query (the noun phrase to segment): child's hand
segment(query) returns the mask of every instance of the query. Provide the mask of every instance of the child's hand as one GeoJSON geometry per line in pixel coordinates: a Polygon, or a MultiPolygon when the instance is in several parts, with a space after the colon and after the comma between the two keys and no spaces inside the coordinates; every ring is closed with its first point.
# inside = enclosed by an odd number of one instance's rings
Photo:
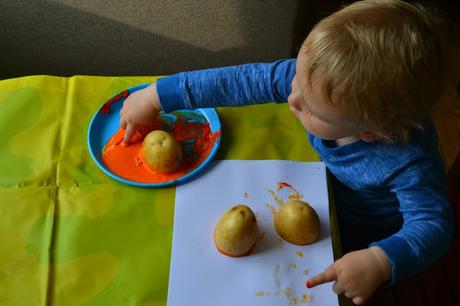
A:
{"type": "Polygon", "coordinates": [[[120,112],[120,127],[126,130],[124,137],[124,142],[128,142],[133,134],[134,134],[140,125],[152,125],[160,112],[160,104],[156,89],[156,85],[155,83],[143,89],[132,93],[128,97],[124,102],[123,106],[120,112]]]}
{"type": "Polygon", "coordinates": [[[317,285],[329,282],[334,281],[333,291],[338,294],[342,294],[352,299],[355,304],[359,305],[365,303],[373,294],[378,287],[385,281],[389,280],[391,276],[391,267],[382,249],[374,246],[368,249],[361,250],[348,253],[330,266],[322,273],[313,277],[307,281],[307,287],[311,288],[317,285]]]}

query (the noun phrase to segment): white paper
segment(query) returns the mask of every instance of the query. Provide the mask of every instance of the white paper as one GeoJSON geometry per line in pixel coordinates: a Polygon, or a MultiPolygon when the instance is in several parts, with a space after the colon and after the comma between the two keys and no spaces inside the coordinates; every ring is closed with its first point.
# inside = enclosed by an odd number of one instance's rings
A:
{"type": "Polygon", "coordinates": [[[276,160],[250,161],[229,161],[215,161],[204,174],[187,183],[177,187],[176,195],[172,252],[168,296],[168,306],[196,305],[203,306],[241,306],[325,305],[329,306],[338,305],[337,295],[332,292],[330,283],[309,289],[304,285],[307,279],[323,271],[334,261],[329,223],[328,198],[325,164],[318,162],[299,162],[276,160]],[[281,240],[274,228],[271,207],[279,207],[269,189],[275,192],[283,201],[287,201],[291,190],[285,188],[277,192],[277,182],[286,182],[291,185],[303,196],[302,200],[308,202],[318,213],[321,225],[321,233],[319,241],[307,246],[297,246],[281,240]],[[263,235],[250,255],[243,257],[232,257],[224,256],[216,250],[213,239],[213,233],[215,225],[224,211],[238,204],[244,204],[250,207],[256,214],[260,231],[263,235]]]}

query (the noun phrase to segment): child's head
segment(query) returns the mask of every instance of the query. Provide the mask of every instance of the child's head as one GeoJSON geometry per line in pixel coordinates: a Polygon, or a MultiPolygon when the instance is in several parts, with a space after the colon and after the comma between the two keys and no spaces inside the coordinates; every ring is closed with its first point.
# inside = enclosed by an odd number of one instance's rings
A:
{"type": "MultiPolygon", "coordinates": [[[[313,29],[305,41],[299,53],[296,74],[293,84],[293,94],[298,85],[305,101],[310,108],[309,102],[316,103],[315,98],[329,102],[322,111],[336,112],[332,118],[319,118],[327,124],[339,119],[339,131],[329,134],[321,131],[316,133],[320,137],[334,139],[351,136],[346,133],[356,133],[370,132],[380,136],[407,139],[411,129],[418,127],[429,118],[431,107],[441,93],[444,83],[444,69],[443,52],[435,18],[423,7],[396,0],[366,0],[356,2],[320,21],[313,29]]],[[[302,122],[309,130],[308,123],[302,122]]]]}

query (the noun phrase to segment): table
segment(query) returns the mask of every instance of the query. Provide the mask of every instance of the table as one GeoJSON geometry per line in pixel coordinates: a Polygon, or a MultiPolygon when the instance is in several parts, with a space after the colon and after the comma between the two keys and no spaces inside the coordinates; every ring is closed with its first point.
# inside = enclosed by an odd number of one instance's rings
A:
{"type": "MultiPolygon", "coordinates": [[[[175,187],[149,189],[127,186],[107,177],[93,162],[87,148],[87,129],[93,114],[105,101],[126,88],[155,81],[156,77],[114,77],[76,76],[67,78],[48,76],[30,76],[0,81],[0,305],[130,305],[153,306],[166,305],[174,208],[175,187]]],[[[216,159],[287,159],[299,161],[319,161],[318,157],[310,146],[304,128],[291,114],[286,104],[269,104],[236,108],[218,108],[222,129],[222,141],[216,159]]]]}

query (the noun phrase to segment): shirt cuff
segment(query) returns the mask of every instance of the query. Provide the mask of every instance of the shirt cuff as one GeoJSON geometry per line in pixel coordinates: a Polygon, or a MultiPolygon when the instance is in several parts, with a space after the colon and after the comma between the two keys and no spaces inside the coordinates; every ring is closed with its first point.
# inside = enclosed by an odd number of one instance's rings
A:
{"type": "Polygon", "coordinates": [[[157,93],[159,98],[161,109],[165,112],[169,112],[182,109],[186,109],[185,103],[181,93],[180,82],[180,78],[179,74],[169,76],[158,79],[156,83],[157,89],[157,93]]]}
{"type": "Polygon", "coordinates": [[[380,241],[372,243],[370,246],[378,246],[383,250],[387,257],[391,265],[392,273],[391,286],[395,285],[398,280],[413,273],[413,272],[417,270],[418,265],[418,261],[414,252],[408,243],[404,240],[394,235],[380,241]]]}

